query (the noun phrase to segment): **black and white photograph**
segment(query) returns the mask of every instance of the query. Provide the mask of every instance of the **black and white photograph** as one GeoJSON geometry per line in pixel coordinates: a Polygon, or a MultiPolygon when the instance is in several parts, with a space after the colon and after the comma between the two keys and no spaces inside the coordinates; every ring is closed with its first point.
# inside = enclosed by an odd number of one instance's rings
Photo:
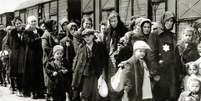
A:
{"type": "Polygon", "coordinates": [[[0,0],[0,101],[201,101],[201,0],[0,0]]]}

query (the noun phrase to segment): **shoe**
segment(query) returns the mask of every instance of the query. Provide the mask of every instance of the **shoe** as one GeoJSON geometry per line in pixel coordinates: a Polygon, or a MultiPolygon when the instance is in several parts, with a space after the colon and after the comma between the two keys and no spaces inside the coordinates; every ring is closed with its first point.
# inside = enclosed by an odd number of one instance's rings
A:
{"type": "Polygon", "coordinates": [[[53,97],[49,96],[50,97],[47,97],[46,101],[53,101],[53,97]]]}
{"type": "Polygon", "coordinates": [[[34,94],[32,97],[32,99],[38,99],[38,97],[34,94]]]}
{"type": "Polygon", "coordinates": [[[20,90],[17,94],[17,96],[22,97],[23,97],[22,91],[21,93],[20,90]]]}

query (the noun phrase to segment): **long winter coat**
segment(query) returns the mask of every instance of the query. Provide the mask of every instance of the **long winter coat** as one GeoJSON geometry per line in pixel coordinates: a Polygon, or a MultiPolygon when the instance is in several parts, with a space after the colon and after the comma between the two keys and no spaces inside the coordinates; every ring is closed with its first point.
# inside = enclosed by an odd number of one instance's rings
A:
{"type": "MultiPolygon", "coordinates": [[[[152,50],[152,52],[150,52],[149,57],[151,60],[151,67],[152,71],[156,71],[155,73],[159,75],[160,75],[160,79],[157,83],[158,86],[163,88],[164,91],[158,92],[158,94],[165,94],[167,97],[169,93],[169,97],[175,98],[178,94],[179,83],[179,79],[181,68],[181,63],[179,58],[177,58],[179,54],[178,50],[176,50],[176,34],[169,31],[165,31],[159,34],[157,33],[152,33],[149,38],[149,40],[148,42],[152,50]]],[[[159,89],[161,88],[156,88],[159,89]]]]}
{"type": "Polygon", "coordinates": [[[92,48],[92,53],[91,58],[88,58],[88,54],[87,47],[86,45],[79,48],[78,53],[75,58],[73,66],[73,77],[72,86],[79,89],[80,88],[82,88],[84,98],[85,97],[91,97],[89,101],[95,101],[95,99],[97,92],[96,93],[97,85],[97,81],[102,72],[103,68],[106,68],[107,64],[107,57],[105,57],[105,53],[104,52],[105,48],[103,48],[103,45],[99,43],[95,43],[95,41],[92,48]]]}
{"type": "Polygon", "coordinates": [[[126,72],[125,88],[125,90],[128,94],[128,97],[129,101],[142,101],[142,88],[144,76],[144,68],[140,65],[140,61],[133,56],[125,62],[124,68],[126,72]]]}
{"type": "MultiPolygon", "coordinates": [[[[54,39],[50,33],[49,31],[48,33],[47,29],[43,34],[41,38],[42,39],[42,43],[43,55],[43,66],[45,66],[48,60],[51,56],[50,54],[52,54],[52,50],[54,46],[58,44],[58,41],[57,43],[55,39],[54,41],[54,39]]],[[[46,67],[43,68],[44,76],[45,86],[47,86],[47,78],[48,80],[46,73],[44,69],[46,67]]]]}
{"type": "Polygon", "coordinates": [[[110,85],[110,78],[116,73],[117,69],[113,64],[111,59],[110,56],[112,56],[113,53],[117,50],[117,46],[120,39],[120,38],[124,36],[124,35],[127,31],[127,29],[123,26],[119,27],[121,26],[118,27],[117,25],[117,28],[113,29],[115,28],[109,27],[104,34],[105,35],[104,38],[104,44],[105,44],[108,57],[108,68],[105,68],[105,69],[104,73],[105,71],[106,83],[107,81],[109,85],[109,89],[112,90],[111,86],[110,85]],[[110,42],[111,43],[113,44],[112,48],[111,46],[110,42]],[[111,53],[110,50],[113,50],[111,53]],[[112,39],[112,43],[111,41],[112,39]]]}
{"type": "Polygon", "coordinates": [[[60,67],[53,62],[55,61],[49,61],[48,63],[47,61],[46,68],[45,68],[48,78],[49,78],[47,83],[48,85],[48,93],[51,94],[64,94],[62,93],[66,94],[64,93],[68,90],[66,89],[68,85],[67,86],[68,75],[69,77],[68,73],[71,71],[65,66],[67,65],[62,64],[61,67],[60,67]],[[57,76],[53,76],[53,72],[57,72],[58,74],[57,76]],[[68,72],[65,74],[61,71],[63,70],[67,70],[68,72]]]}
{"type": "Polygon", "coordinates": [[[43,68],[43,64],[42,60],[43,54],[41,42],[41,37],[43,33],[44,32],[40,29],[37,29],[37,33],[35,34],[33,31],[27,30],[24,31],[25,39],[26,49],[25,53],[26,57],[26,63],[24,79],[24,85],[25,89],[29,89],[33,92],[38,93],[40,93],[44,91],[44,85],[43,68]]]}
{"type": "MultiPolygon", "coordinates": [[[[24,71],[24,67],[19,67],[19,64],[18,64],[20,53],[19,55],[20,49],[21,48],[19,48],[22,43],[22,41],[20,35],[22,35],[22,32],[18,31],[16,30],[18,29],[13,29],[9,34],[8,32],[8,36],[5,44],[6,44],[11,51],[11,53],[9,57],[9,72],[10,76],[14,76],[16,77],[19,73],[23,73],[24,71]],[[19,33],[19,37],[18,35],[19,33]]],[[[22,56],[24,56],[23,54],[22,56]]]]}

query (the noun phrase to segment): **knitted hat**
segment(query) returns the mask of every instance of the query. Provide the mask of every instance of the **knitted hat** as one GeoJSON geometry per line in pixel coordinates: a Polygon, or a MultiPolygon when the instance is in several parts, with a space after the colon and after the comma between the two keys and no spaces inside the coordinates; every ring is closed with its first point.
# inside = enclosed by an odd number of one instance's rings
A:
{"type": "Polygon", "coordinates": [[[145,42],[140,40],[138,41],[136,41],[133,45],[133,50],[140,49],[142,49],[151,50],[150,46],[145,42]]]}
{"type": "Polygon", "coordinates": [[[74,27],[72,26],[76,27],[77,30],[77,24],[73,22],[69,23],[67,26],[68,30],[69,30],[72,28],[70,27],[74,27]]]}
{"type": "Polygon", "coordinates": [[[68,25],[69,21],[67,18],[62,18],[64,19],[60,20],[60,24],[61,26],[66,22],[68,25]]]}
{"type": "Polygon", "coordinates": [[[59,45],[55,45],[53,48],[53,53],[54,55],[57,51],[61,50],[62,52],[64,50],[63,46],[59,45]]]}

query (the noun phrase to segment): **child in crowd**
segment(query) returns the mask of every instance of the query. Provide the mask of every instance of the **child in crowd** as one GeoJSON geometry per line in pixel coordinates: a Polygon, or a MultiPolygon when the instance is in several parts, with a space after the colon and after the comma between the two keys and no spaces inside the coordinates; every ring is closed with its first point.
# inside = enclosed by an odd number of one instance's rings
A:
{"type": "Polygon", "coordinates": [[[48,97],[47,101],[65,101],[66,99],[66,94],[65,96],[66,88],[65,90],[66,82],[65,84],[66,80],[66,76],[67,76],[69,71],[68,70],[66,65],[64,64],[63,59],[63,53],[64,55],[63,50],[64,50],[62,46],[61,45],[57,45],[53,47],[53,59],[48,62],[46,68],[46,72],[49,78],[48,81],[48,85],[47,89],[48,89],[50,95],[49,96],[51,97],[48,97]]]}
{"type": "Polygon", "coordinates": [[[187,87],[188,85],[188,90],[186,90],[180,94],[180,96],[178,100],[179,101],[200,101],[201,100],[200,87],[200,83],[201,85],[200,79],[196,77],[191,77],[193,78],[189,78],[188,84],[187,87]]]}
{"type": "Polygon", "coordinates": [[[188,69],[186,69],[188,74],[183,78],[182,89],[185,91],[188,89],[187,84],[188,81],[191,76],[197,76],[198,70],[197,66],[195,64],[194,66],[192,62],[190,63],[188,63],[187,68],[188,69]]]}
{"type": "Polygon", "coordinates": [[[152,99],[152,93],[150,79],[149,69],[148,69],[146,64],[144,60],[143,59],[147,52],[147,50],[151,50],[149,46],[146,42],[142,41],[136,41],[133,46],[133,53],[132,57],[125,62],[124,61],[124,66],[126,73],[126,80],[124,89],[125,93],[128,93],[128,101],[151,101],[152,99]]]}

